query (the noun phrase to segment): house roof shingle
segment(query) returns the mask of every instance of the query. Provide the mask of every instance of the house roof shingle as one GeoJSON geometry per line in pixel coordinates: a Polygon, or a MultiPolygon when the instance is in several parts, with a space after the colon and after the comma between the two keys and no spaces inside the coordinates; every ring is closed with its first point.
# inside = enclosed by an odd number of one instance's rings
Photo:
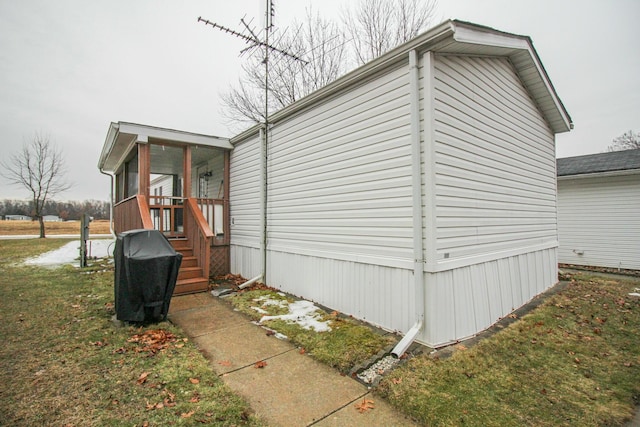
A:
{"type": "Polygon", "coordinates": [[[579,156],[563,158],[557,159],[557,176],[566,176],[629,170],[640,169],[640,149],[619,151],[579,156]]]}

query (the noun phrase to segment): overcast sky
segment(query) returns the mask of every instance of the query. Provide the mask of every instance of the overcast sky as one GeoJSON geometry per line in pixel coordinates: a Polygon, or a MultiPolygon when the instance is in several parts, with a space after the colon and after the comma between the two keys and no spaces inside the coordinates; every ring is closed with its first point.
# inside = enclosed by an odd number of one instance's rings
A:
{"type": "MultiPolygon", "coordinates": [[[[241,17],[253,18],[259,23],[263,0],[211,0],[171,1],[149,0],[0,0],[0,154],[5,158],[31,140],[36,132],[49,135],[66,156],[68,169],[67,179],[75,184],[73,188],[60,196],[58,200],[109,199],[109,179],[98,172],[97,164],[110,121],[124,121],[227,137],[234,136],[220,114],[219,94],[236,82],[241,61],[238,53],[244,46],[241,41],[197,22],[199,16],[239,30],[241,17]]],[[[603,152],[615,137],[629,130],[640,131],[640,48],[638,30],[640,19],[640,0],[439,0],[436,22],[451,18],[463,20],[530,37],[559,95],[575,124],[574,131],[557,136],[557,156],[562,157],[603,152]]],[[[345,0],[276,0],[276,25],[283,29],[295,18],[302,20],[309,4],[324,16],[338,19],[345,0]]],[[[24,188],[10,186],[0,177],[0,198],[27,198],[24,188]]]]}

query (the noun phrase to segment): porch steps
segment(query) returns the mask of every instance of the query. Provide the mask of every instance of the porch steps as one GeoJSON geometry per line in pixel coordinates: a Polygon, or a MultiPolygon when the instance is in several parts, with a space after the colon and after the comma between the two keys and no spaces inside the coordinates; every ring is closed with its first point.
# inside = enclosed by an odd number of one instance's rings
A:
{"type": "Polygon", "coordinates": [[[170,239],[171,244],[175,250],[183,255],[182,261],[173,295],[180,295],[201,292],[208,290],[209,279],[203,276],[203,268],[198,265],[197,259],[193,254],[193,250],[190,241],[184,238],[170,239]]]}

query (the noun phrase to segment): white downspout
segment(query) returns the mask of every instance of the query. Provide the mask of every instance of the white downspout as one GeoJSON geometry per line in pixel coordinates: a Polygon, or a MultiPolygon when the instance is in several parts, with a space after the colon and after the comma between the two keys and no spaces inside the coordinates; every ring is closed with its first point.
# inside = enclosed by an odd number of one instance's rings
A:
{"type": "Polygon", "coordinates": [[[266,284],[267,276],[267,130],[264,128],[260,128],[260,159],[260,179],[261,183],[260,188],[260,249],[262,261],[261,272],[262,281],[266,284]]]}
{"type": "Polygon", "coordinates": [[[109,176],[110,180],[110,195],[109,218],[109,225],[110,233],[115,237],[117,237],[113,227],[113,217],[114,195],[114,178],[113,174],[108,173],[99,168],[101,174],[109,176]]]}
{"type": "Polygon", "coordinates": [[[413,342],[421,330],[424,324],[424,276],[422,202],[422,178],[421,155],[419,91],[419,78],[418,57],[416,49],[409,51],[410,105],[412,176],[413,233],[414,277],[416,322],[410,330],[406,332],[403,338],[394,348],[391,353],[395,357],[401,357],[413,342]]]}

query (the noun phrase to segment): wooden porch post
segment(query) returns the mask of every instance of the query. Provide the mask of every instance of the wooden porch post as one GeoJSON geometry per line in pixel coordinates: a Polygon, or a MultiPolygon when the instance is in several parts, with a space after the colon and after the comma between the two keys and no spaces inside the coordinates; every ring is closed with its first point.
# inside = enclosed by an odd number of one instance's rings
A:
{"type": "Polygon", "coordinates": [[[139,135],[137,140],[138,154],[138,194],[145,196],[148,200],[150,193],[150,147],[147,141],[147,137],[139,135]]]}
{"type": "Polygon", "coordinates": [[[191,198],[191,158],[192,154],[191,150],[191,146],[188,145],[184,147],[183,156],[183,198],[191,198]]]}

